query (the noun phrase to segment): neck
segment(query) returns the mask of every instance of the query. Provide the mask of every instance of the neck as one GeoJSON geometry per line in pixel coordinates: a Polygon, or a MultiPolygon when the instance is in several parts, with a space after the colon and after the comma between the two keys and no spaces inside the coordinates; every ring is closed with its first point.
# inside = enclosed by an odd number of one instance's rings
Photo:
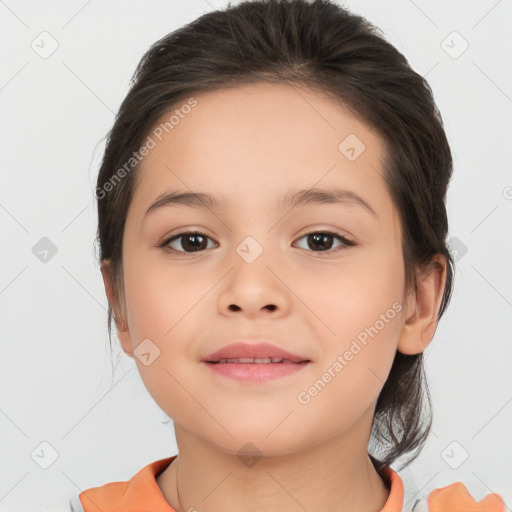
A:
{"type": "Polygon", "coordinates": [[[301,508],[305,510],[321,510],[325,512],[359,512],[363,510],[370,512],[380,512],[390,494],[387,486],[376,470],[367,453],[356,448],[356,444],[339,439],[332,440],[301,451],[279,456],[264,456],[242,462],[236,454],[227,453],[191,435],[175,423],[175,430],[180,454],[156,480],[164,497],[176,512],[183,512],[193,509],[209,512],[221,510],[225,512],[246,511],[295,512],[301,508]]]}

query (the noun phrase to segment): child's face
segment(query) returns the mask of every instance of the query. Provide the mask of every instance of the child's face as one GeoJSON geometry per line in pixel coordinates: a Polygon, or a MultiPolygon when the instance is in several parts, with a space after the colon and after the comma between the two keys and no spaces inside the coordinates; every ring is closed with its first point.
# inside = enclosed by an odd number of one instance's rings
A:
{"type": "Polygon", "coordinates": [[[194,97],[198,103],[162,138],[152,137],[157,144],[143,161],[125,227],[123,247],[124,282],[127,312],[127,330],[118,332],[125,351],[130,354],[144,339],[152,361],[156,345],[161,354],[148,366],[135,357],[142,379],[153,398],[181,429],[234,454],[249,441],[264,453],[283,454],[314,445],[343,433],[368,439],[375,403],[390,370],[406,319],[405,303],[401,311],[404,289],[404,272],[399,219],[383,179],[384,146],[381,138],[335,103],[316,92],[295,87],[258,84],[194,97]],[[215,373],[202,358],[241,338],[257,338],[309,359],[310,363],[291,375],[259,383],[238,381],[215,373]],[[370,205],[375,214],[356,202],[313,204],[292,208],[279,206],[285,195],[314,188],[327,190],[338,188],[354,192],[370,205]],[[146,210],[162,193],[176,191],[199,192],[226,199],[227,206],[213,209],[176,205],[157,208],[145,217],[146,210]],[[305,235],[335,231],[357,244],[344,246],[334,237],[314,239],[305,235]],[[171,249],[158,247],[166,240],[187,230],[199,231],[205,239],[178,238],[168,244],[171,249]]]}

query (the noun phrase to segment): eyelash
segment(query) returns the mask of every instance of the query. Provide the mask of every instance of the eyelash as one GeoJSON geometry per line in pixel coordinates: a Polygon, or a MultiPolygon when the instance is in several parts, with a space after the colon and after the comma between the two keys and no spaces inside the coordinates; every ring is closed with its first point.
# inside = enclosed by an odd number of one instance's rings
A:
{"type": "MultiPolygon", "coordinates": [[[[336,232],[327,230],[320,230],[307,233],[301,236],[298,240],[313,234],[320,234],[332,236],[344,245],[335,249],[330,249],[323,251],[309,251],[311,252],[320,254],[327,253],[332,253],[342,249],[356,245],[356,244],[342,235],[336,232]]],[[[186,231],[173,236],[165,240],[159,247],[172,253],[185,255],[186,254],[193,254],[196,252],[203,252],[207,249],[200,251],[190,251],[190,252],[173,249],[167,246],[173,241],[189,235],[199,235],[211,240],[213,239],[198,231],[186,231]]]]}

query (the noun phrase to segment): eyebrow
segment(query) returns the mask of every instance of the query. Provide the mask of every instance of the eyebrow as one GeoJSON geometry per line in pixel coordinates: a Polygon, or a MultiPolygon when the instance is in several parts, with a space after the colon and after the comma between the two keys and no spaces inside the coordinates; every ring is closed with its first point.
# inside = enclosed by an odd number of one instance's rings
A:
{"type": "MultiPolygon", "coordinates": [[[[376,211],[372,208],[370,204],[354,192],[340,188],[328,189],[313,188],[311,189],[302,189],[289,192],[282,197],[278,205],[281,209],[292,209],[300,207],[322,204],[333,204],[337,203],[346,204],[354,204],[362,206],[366,211],[376,218],[378,218],[376,211]]],[[[165,206],[181,205],[205,209],[223,209],[229,207],[229,201],[224,197],[217,197],[206,193],[196,192],[170,191],[161,195],[150,205],[145,214],[145,218],[152,212],[165,206]]]]}

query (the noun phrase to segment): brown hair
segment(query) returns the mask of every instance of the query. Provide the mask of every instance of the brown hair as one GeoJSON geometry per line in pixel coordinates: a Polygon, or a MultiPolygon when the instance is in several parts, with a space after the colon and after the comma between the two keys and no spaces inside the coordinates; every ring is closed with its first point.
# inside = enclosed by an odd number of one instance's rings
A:
{"type": "MultiPolygon", "coordinates": [[[[380,30],[365,19],[328,0],[259,1],[244,2],[205,14],[154,43],[141,60],[132,79],[131,88],[121,106],[108,138],[97,182],[99,259],[111,261],[110,270],[119,304],[124,305],[122,244],[125,221],[135,186],[138,164],[133,158],[157,120],[193,94],[223,89],[256,82],[296,84],[320,90],[345,106],[358,118],[376,130],[385,143],[386,153],[384,179],[399,213],[403,232],[403,254],[405,270],[405,290],[416,289],[416,268],[429,272],[435,265],[439,254],[447,260],[447,279],[438,318],[444,313],[452,294],[453,260],[445,240],[448,230],[445,197],[452,170],[452,159],[442,120],[427,81],[410,67],[405,57],[385,39],[380,30]],[[125,167],[130,160],[132,169],[125,167]]],[[[423,447],[432,425],[431,402],[423,366],[423,353],[407,355],[397,352],[389,375],[376,404],[371,441],[382,455],[378,460],[374,453],[371,458],[378,471],[398,458],[410,454],[402,468],[416,458],[423,447]]],[[[112,310],[109,305],[108,318],[109,339],[111,344],[112,310]]]]}

